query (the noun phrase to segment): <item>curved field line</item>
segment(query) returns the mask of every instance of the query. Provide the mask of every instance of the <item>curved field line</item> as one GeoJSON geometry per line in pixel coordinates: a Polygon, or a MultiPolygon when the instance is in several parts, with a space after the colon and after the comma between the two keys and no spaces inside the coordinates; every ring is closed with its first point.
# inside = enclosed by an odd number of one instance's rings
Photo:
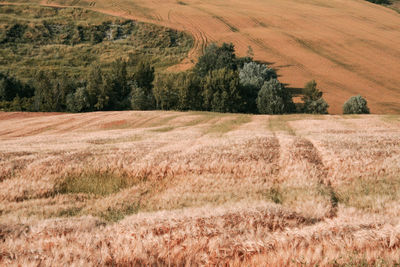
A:
{"type": "MultiPolygon", "coordinates": [[[[267,1],[251,0],[245,2],[238,0],[230,0],[228,4],[222,1],[190,0],[179,2],[175,0],[150,0],[146,1],[130,0],[114,0],[114,8],[107,0],[97,0],[95,7],[87,1],[76,2],[77,6],[87,7],[106,14],[153,23],[191,33],[195,39],[195,43],[186,60],[175,69],[186,69],[196,61],[196,57],[202,53],[206,44],[212,41],[234,43],[240,56],[245,55],[248,46],[255,46],[255,59],[273,63],[273,67],[278,68],[281,81],[293,87],[300,88],[309,80],[316,79],[331,107],[330,112],[340,114],[342,105],[351,95],[360,94],[366,97],[373,113],[396,113],[400,108],[400,76],[397,71],[400,67],[400,15],[392,10],[363,1],[352,1],[334,0],[326,4],[324,0],[271,0],[267,1]]],[[[62,6],[62,0],[46,1],[41,1],[41,5],[62,6]]]]}

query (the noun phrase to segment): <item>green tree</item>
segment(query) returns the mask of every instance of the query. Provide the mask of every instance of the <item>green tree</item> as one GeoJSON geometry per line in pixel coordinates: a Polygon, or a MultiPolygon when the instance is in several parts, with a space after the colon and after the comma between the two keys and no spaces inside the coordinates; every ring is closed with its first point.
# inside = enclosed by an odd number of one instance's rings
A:
{"type": "Polygon", "coordinates": [[[366,99],[359,95],[355,96],[353,96],[347,101],[346,101],[343,107],[343,113],[346,114],[369,114],[370,112],[369,108],[368,108],[366,99]]]}
{"type": "Polygon", "coordinates": [[[11,110],[16,111],[22,111],[23,109],[22,105],[22,101],[20,97],[17,95],[13,100],[11,104],[11,110]]]}
{"type": "Polygon", "coordinates": [[[203,101],[201,91],[201,82],[197,75],[191,72],[183,73],[177,77],[178,99],[179,97],[178,106],[178,110],[202,110],[203,101]]]}
{"type": "Polygon", "coordinates": [[[317,84],[315,80],[312,80],[306,84],[303,91],[304,93],[302,100],[304,102],[303,111],[304,113],[317,114],[328,114],[328,110],[329,106],[326,102],[322,97],[323,96],[323,92],[317,89],[317,84]]]}
{"type": "Polygon", "coordinates": [[[151,90],[153,87],[153,82],[155,77],[154,72],[155,74],[154,68],[147,62],[143,62],[142,60],[137,66],[134,72],[133,78],[137,83],[139,87],[151,90]]]}
{"type": "Polygon", "coordinates": [[[163,110],[172,110],[170,109],[176,110],[178,109],[179,97],[179,92],[176,86],[176,80],[174,74],[160,74],[155,77],[153,92],[156,103],[156,108],[163,110]]]}
{"type": "Polygon", "coordinates": [[[85,87],[79,87],[76,91],[75,93],[70,93],[66,98],[66,102],[67,110],[73,112],[81,112],[88,111],[90,107],[90,105],[89,96],[85,87]]]}
{"type": "Polygon", "coordinates": [[[257,100],[257,106],[259,113],[264,114],[280,114],[289,113],[293,112],[294,108],[294,104],[292,100],[291,94],[285,88],[277,79],[271,79],[269,82],[265,82],[258,94],[257,100]]]}
{"type": "Polygon", "coordinates": [[[28,97],[32,97],[34,94],[34,89],[30,86],[26,84],[25,84],[13,77],[11,77],[7,74],[0,73],[0,101],[12,101],[17,95],[21,98],[28,97]]]}
{"type": "Polygon", "coordinates": [[[244,110],[243,93],[242,88],[240,85],[238,72],[225,68],[211,71],[204,79],[203,84],[203,92],[204,106],[203,106],[205,110],[219,112],[241,112],[244,110]]]}
{"type": "Polygon", "coordinates": [[[46,75],[44,71],[39,71],[36,75],[34,80],[35,82],[35,89],[34,102],[35,110],[38,111],[54,111],[56,108],[56,104],[53,100],[53,97],[55,97],[53,85],[49,76],[50,75],[46,75]]]}
{"type": "Polygon", "coordinates": [[[116,59],[118,60],[114,61],[111,67],[111,70],[106,79],[106,85],[108,93],[109,101],[107,105],[107,109],[119,110],[129,108],[130,104],[129,102],[130,88],[128,85],[127,63],[121,59],[116,59]]]}
{"type": "Polygon", "coordinates": [[[244,98],[246,109],[245,107],[246,112],[256,113],[257,109],[256,100],[259,92],[264,83],[274,78],[277,78],[275,71],[264,64],[259,64],[255,62],[244,63],[244,67],[240,69],[239,76],[241,85],[244,87],[244,94],[245,92],[244,98]]]}
{"type": "Polygon", "coordinates": [[[11,101],[16,95],[15,85],[14,84],[10,78],[0,73],[0,101],[11,101]]]}
{"type": "Polygon", "coordinates": [[[90,68],[87,79],[87,91],[89,99],[90,106],[92,109],[101,110],[107,105],[108,105],[108,94],[106,93],[105,82],[104,80],[102,71],[99,65],[95,63],[90,68]]]}
{"type": "Polygon", "coordinates": [[[145,88],[142,88],[138,86],[137,82],[133,82],[130,87],[131,89],[131,108],[134,110],[149,110],[154,109],[154,97],[152,93],[152,92],[145,88]]]}
{"type": "Polygon", "coordinates": [[[232,43],[228,44],[224,42],[220,48],[216,43],[211,43],[206,49],[204,54],[199,59],[194,69],[195,73],[202,77],[206,76],[209,72],[215,70],[225,68],[232,70],[237,70],[238,66],[237,67],[237,62],[234,45],[232,43]]]}

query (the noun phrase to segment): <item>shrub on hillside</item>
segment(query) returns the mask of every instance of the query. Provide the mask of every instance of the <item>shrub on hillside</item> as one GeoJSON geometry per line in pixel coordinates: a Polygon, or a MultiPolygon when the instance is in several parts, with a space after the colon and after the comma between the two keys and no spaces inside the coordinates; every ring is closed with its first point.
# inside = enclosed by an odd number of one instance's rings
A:
{"type": "Polygon", "coordinates": [[[329,106],[326,101],[322,98],[323,94],[324,93],[317,89],[317,84],[314,79],[306,84],[303,92],[304,94],[302,98],[303,102],[304,102],[303,111],[304,113],[317,114],[328,114],[328,110],[329,106]]]}
{"type": "Polygon", "coordinates": [[[343,107],[343,113],[346,114],[368,114],[371,112],[370,111],[367,105],[367,101],[361,96],[359,95],[351,97],[348,101],[346,101],[343,107]]]}
{"type": "Polygon", "coordinates": [[[203,77],[211,71],[224,68],[235,70],[237,69],[236,58],[234,46],[231,42],[231,44],[224,43],[221,47],[214,43],[211,43],[206,49],[203,55],[199,59],[194,69],[195,73],[203,77]]]}
{"type": "Polygon", "coordinates": [[[367,1],[372,3],[384,5],[388,5],[392,4],[391,1],[387,0],[367,0],[367,1]]]}
{"type": "Polygon", "coordinates": [[[258,94],[257,100],[257,106],[259,113],[264,114],[279,114],[290,113],[294,111],[295,107],[293,102],[292,97],[289,91],[287,91],[283,84],[282,84],[276,79],[272,79],[271,81],[265,82],[258,94]]]}
{"type": "Polygon", "coordinates": [[[224,43],[220,46],[212,42],[206,49],[203,55],[199,59],[193,71],[198,75],[202,77],[206,76],[211,71],[220,69],[224,68],[232,70],[237,70],[243,66],[244,64],[252,61],[250,57],[237,58],[235,52],[235,48],[233,44],[224,43]]]}

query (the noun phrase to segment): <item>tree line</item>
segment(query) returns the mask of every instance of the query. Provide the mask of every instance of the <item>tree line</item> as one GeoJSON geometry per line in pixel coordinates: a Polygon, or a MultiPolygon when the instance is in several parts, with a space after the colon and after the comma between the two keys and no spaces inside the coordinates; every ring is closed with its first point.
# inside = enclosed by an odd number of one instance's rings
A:
{"type": "Polygon", "coordinates": [[[155,74],[154,68],[148,62],[142,62],[131,67],[130,61],[116,60],[106,72],[99,64],[93,64],[84,79],[76,79],[62,73],[37,71],[31,82],[26,84],[6,74],[0,74],[0,108],[7,110],[30,111],[83,112],[96,111],[123,110],[178,110],[182,111],[191,110],[238,113],[283,114],[298,112],[320,114],[327,114],[329,106],[323,98],[323,93],[318,89],[315,81],[308,82],[303,91],[302,104],[295,105],[290,92],[278,79],[276,72],[265,64],[256,62],[250,57],[236,57],[234,45],[225,43],[220,46],[213,44],[209,45],[192,70],[180,73],[163,73],[155,74]]]}

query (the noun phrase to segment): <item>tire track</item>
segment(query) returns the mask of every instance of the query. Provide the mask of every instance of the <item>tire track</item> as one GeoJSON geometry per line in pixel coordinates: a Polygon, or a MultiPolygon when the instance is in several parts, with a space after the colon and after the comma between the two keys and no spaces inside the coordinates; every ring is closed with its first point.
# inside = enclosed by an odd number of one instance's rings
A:
{"type": "Polygon", "coordinates": [[[328,170],[324,165],[322,157],[320,153],[313,143],[309,139],[302,137],[295,139],[292,146],[291,156],[294,158],[307,163],[309,170],[315,170],[314,176],[315,174],[318,178],[318,185],[320,188],[320,195],[328,195],[330,202],[330,209],[326,216],[328,218],[332,218],[337,216],[338,208],[338,198],[332,186],[328,176],[328,170]]]}
{"type": "Polygon", "coordinates": [[[175,17],[173,8],[168,13],[168,21],[172,24],[181,24],[183,27],[185,32],[187,32],[191,34],[194,38],[194,43],[193,47],[189,52],[187,57],[191,63],[193,63],[197,60],[197,56],[201,53],[204,53],[206,46],[208,42],[208,38],[204,32],[200,30],[201,27],[191,19],[183,14],[179,14],[179,18],[183,19],[189,26],[179,22],[175,17]]]}

